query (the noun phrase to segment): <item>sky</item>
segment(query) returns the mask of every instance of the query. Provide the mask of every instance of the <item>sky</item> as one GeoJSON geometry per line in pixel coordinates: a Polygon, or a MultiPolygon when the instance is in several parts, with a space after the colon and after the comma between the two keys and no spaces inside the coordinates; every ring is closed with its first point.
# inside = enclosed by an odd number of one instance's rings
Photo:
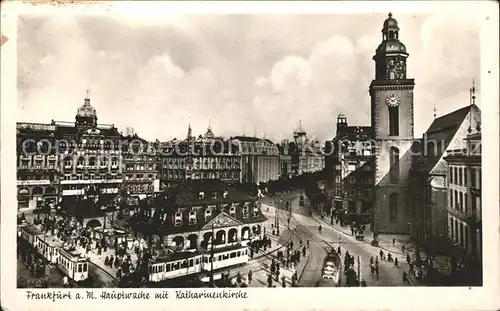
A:
{"type": "MultiPolygon", "coordinates": [[[[158,13],[147,18],[137,14],[109,13],[105,14],[83,14],[23,15],[19,17],[18,54],[18,121],[30,122],[73,121],[77,108],[83,104],[87,88],[100,123],[113,124],[125,133],[125,127],[132,127],[139,136],[149,140],[165,140],[185,137],[190,123],[194,134],[203,134],[210,124],[215,135],[231,136],[240,134],[263,136],[278,141],[284,138],[291,138],[299,120],[310,137],[318,140],[331,139],[335,134],[336,117],[340,113],[345,114],[350,125],[370,125],[370,108],[369,85],[374,76],[375,65],[372,59],[375,50],[382,40],[381,29],[387,14],[317,14],[289,15],[253,14],[241,15],[199,14],[183,15],[158,13]]],[[[475,77],[480,107],[480,41],[479,24],[473,14],[441,11],[434,13],[412,15],[393,13],[400,26],[400,38],[409,52],[407,77],[415,79],[414,104],[415,137],[421,137],[432,121],[435,107],[439,117],[469,104],[469,90],[475,77]]]]}

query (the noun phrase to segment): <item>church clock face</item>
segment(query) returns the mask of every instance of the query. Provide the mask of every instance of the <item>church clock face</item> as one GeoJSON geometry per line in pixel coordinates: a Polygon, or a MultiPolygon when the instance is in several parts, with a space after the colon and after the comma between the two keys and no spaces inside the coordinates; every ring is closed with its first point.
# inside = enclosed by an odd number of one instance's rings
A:
{"type": "Polygon", "coordinates": [[[391,107],[399,106],[400,102],[400,99],[398,95],[394,94],[389,94],[386,99],[386,104],[391,107]]]}

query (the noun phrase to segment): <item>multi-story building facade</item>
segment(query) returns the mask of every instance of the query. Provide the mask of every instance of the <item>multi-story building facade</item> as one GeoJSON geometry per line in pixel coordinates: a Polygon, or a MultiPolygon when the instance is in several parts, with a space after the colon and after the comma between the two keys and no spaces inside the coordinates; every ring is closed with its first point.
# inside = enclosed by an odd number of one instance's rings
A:
{"type": "Polygon", "coordinates": [[[220,137],[215,137],[210,127],[204,135],[197,138],[191,137],[191,128],[189,128],[187,139],[180,141],[175,140],[165,143],[161,143],[158,149],[159,162],[161,163],[161,175],[162,183],[166,186],[185,180],[192,179],[219,179],[228,183],[238,183],[241,179],[242,164],[238,145],[231,140],[225,140],[220,137]]]}
{"type": "Polygon", "coordinates": [[[238,145],[241,156],[241,182],[258,184],[262,182],[266,182],[279,179],[280,173],[281,172],[279,159],[280,155],[278,148],[273,142],[267,139],[263,139],[254,137],[241,136],[231,137],[231,141],[235,144],[238,145]]]}
{"type": "Polygon", "coordinates": [[[481,265],[482,259],[482,226],[481,185],[481,140],[480,125],[478,124],[476,128],[477,132],[474,134],[469,134],[465,139],[467,147],[463,149],[447,150],[447,156],[444,158],[448,164],[448,193],[447,216],[447,236],[453,263],[452,268],[463,266],[470,276],[469,281],[473,281],[477,285],[481,285],[482,273],[481,265]]]}
{"type": "Polygon", "coordinates": [[[291,144],[286,140],[285,140],[280,143],[282,144],[277,145],[279,152],[279,159],[280,177],[283,178],[290,178],[292,174],[292,156],[290,153],[290,148],[289,144],[291,144]]]}
{"type": "Polygon", "coordinates": [[[323,170],[325,166],[325,159],[324,152],[318,140],[310,141],[300,121],[298,126],[294,133],[293,132],[295,147],[292,154],[292,170],[295,175],[299,175],[305,173],[314,173],[323,170]]]}
{"type": "Polygon", "coordinates": [[[99,214],[101,210],[115,204],[113,200],[121,190],[123,178],[123,156],[121,148],[121,133],[112,125],[98,124],[96,110],[90,103],[88,96],[82,106],[78,108],[74,123],[66,122],[51,122],[56,126],[56,137],[58,138],[60,174],[61,206],[72,214],[84,217],[88,215],[99,214]]]}
{"type": "Polygon", "coordinates": [[[146,211],[154,210],[150,217],[143,215],[138,222],[138,231],[154,240],[153,243],[169,250],[170,258],[166,257],[165,262],[173,261],[177,254],[189,252],[185,260],[200,254],[211,254],[219,261],[230,260],[229,253],[247,252],[247,243],[255,236],[260,236],[266,217],[262,214],[259,203],[255,197],[250,197],[237,188],[219,180],[186,180],[168,189],[153,200],[146,211]]]}
{"type": "Polygon", "coordinates": [[[329,185],[331,188],[329,200],[333,200],[331,205],[332,211],[332,215],[336,214],[345,220],[354,221],[358,223],[371,223],[373,211],[373,194],[374,182],[373,177],[374,171],[371,139],[373,135],[370,127],[366,126],[349,126],[345,115],[339,114],[337,121],[337,132],[329,147],[331,150],[329,157],[329,173],[334,175],[334,183],[329,185]]]}
{"type": "Polygon", "coordinates": [[[374,196],[374,218],[373,227],[374,233],[395,233],[406,234],[409,230],[408,222],[409,218],[408,209],[410,202],[408,175],[411,165],[411,147],[413,143],[413,99],[414,79],[407,78],[406,62],[408,55],[405,45],[399,40],[399,29],[397,21],[390,15],[384,22],[382,32],[382,42],[378,47],[373,58],[376,64],[375,77],[370,86],[369,92],[371,97],[371,126],[374,133],[374,140],[377,145],[374,154],[375,183],[374,196]]]}
{"type": "MultiPolygon", "coordinates": [[[[105,209],[116,205],[115,198],[123,189],[123,183],[125,163],[123,148],[128,146],[122,139],[122,135],[114,125],[98,124],[96,111],[87,96],[83,105],[78,108],[74,122],[51,121],[49,124],[17,123],[18,173],[18,208],[51,207],[61,209],[80,216],[99,214],[105,209]]],[[[138,193],[146,189],[141,188],[134,192],[138,193]]]]}
{"type": "MultiPolygon", "coordinates": [[[[411,193],[409,227],[410,225],[410,236],[430,253],[444,253],[447,249],[447,233],[448,229],[447,220],[447,209],[449,205],[449,198],[448,179],[449,173],[445,158],[449,155],[447,150],[466,149],[466,138],[471,121],[480,122],[480,109],[475,105],[471,105],[435,119],[420,142],[416,141],[413,152],[413,165],[410,176],[411,193]]],[[[454,176],[453,190],[458,192],[459,188],[463,193],[467,193],[464,186],[455,186],[460,180],[454,176]]],[[[453,196],[453,204],[464,202],[464,196],[453,196]]]]}
{"type": "Polygon", "coordinates": [[[55,146],[56,140],[55,136],[56,126],[48,124],[26,123],[17,123],[17,196],[19,209],[30,208],[42,208],[54,206],[58,202],[59,190],[59,159],[56,152],[55,146]]]}
{"type": "Polygon", "coordinates": [[[141,138],[136,134],[124,136],[122,141],[123,153],[123,168],[124,174],[123,187],[127,194],[132,196],[136,196],[140,199],[145,198],[148,194],[152,194],[160,191],[160,185],[157,172],[156,150],[153,144],[141,138]]]}

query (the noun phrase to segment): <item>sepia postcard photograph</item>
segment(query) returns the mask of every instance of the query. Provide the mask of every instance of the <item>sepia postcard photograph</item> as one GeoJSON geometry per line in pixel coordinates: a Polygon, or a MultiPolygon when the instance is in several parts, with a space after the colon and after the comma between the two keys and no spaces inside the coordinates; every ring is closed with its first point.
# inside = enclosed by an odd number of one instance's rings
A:
{"type": "Polygon", "coordinates": [[[2,232],[2,307],[6,310],[135,308],[170,309],[324,310],[359,309],[489,310],[500,307],[498,153],[498,3],[489,2],[261,2],[90,2],[26,3],[2,2],[2,91],[1,188],[2,232]]]}

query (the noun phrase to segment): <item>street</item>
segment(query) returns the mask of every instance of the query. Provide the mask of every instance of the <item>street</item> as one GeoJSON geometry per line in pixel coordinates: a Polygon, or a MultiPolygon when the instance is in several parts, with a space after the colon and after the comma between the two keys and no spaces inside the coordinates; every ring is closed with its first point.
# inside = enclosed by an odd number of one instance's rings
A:
{"type": "MultiPolygon", "coordinates": [[[[323,222],[319,222],[309,215],[310,208],[303,206],[299,206],[299,195],[297,192],[291,200],[292,215],[291,228],[294,228],[294,234],[298,236],[305,241],[310,240],[311,249],[312,255],[309,263],[298,283],[302,286],[315,286],[315,282],[321,277],[321,269],[323,260],[326,255],[327,244],[337,249],[340,244],[342,252],[342,261],[347,250],[355,258],[356,262],[359,255],[361,262],[361,278],[365,280],[368,286],[401,286],[408,285],[403,283],[402,278],[403,271],[409,269],[405,257],[392,253],[392,256],[397,257],[399,262],[399,268],[395,267],[393,263],[380,261],[380,273],[379,278],[371,274],[369,262],[371,256],[375,257],[379,256],[380,248],[371,246],[370,244],[363,241],[358,241],[352,236],[339,231],[323,222]],[[322,228],[321,234],[318,229],[320,224],[322,228]]],[[[287,214],[286,209],[279,212],[283,215],[287,214]]],[[[387,256],[387,251],[383,251],[387,256]]]]}

